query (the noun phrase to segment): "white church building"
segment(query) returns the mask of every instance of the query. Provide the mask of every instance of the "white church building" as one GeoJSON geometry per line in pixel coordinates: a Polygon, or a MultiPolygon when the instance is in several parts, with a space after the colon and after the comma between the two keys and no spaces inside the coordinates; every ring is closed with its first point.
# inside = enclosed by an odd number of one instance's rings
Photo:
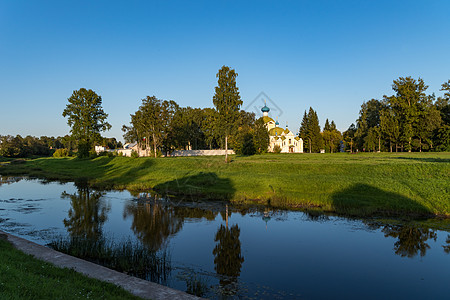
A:
{"type": "Polygon", "coordinates": [[[267,129],[269,132],[269,147],[268,151],[273,152],[275,146],[279,146],[281,150],[281,153],[303,153],[303,141],[299,136],[295,136],[293,132],[289,130],[287,124],[285,129],[279,127],[279,122],[274,120],[270,118],[268,114],[270,110],[266,103],[261,109],[263,115],[263,119],[267,129]]]}

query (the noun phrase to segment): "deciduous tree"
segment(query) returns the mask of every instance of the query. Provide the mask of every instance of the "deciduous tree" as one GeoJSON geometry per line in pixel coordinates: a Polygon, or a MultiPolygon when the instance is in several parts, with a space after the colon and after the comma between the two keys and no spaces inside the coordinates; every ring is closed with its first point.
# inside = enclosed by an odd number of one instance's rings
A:
{"type": "MultiPolygon", "coordinates": [[[[95,141],[101,140],[100,132],[108,130],[112,127],[106,120],[108,116],[103,110],[102,105],[102,98],[90,89],[81,88],[81,89],[73,91],[73,94],[68,99],[68,103],[62,115],[68,118],[67,122],[71,129],[71,136],[78,141],[78,145],[85,145],[85,148],[90,149],[95,141]]],[[[84,152],[79,155],[85,157],[89,154],[84,152]]]]}
{"type": "Polygon", "coordinates": [[[236,82],[236,78],[238,75],[235,70],[223,65],[216,75],[218,79],[218,84],[215,88],[215,94],[213,97],[213,103],[218,113],[217,124],[225,139],[225,148],[226,152],[225,161],[228,162],[228,138],[239,114],[240,107],[242,103],[236,82]]]}

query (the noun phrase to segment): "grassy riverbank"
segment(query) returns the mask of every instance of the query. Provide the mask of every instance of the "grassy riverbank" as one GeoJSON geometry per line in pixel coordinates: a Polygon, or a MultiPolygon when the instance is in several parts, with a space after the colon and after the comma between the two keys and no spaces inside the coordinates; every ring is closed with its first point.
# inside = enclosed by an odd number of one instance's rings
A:
{"type": "Polygon", "coordinates": [[[29,255],[27,255],[16,249],[9,243],[0,237],[0,298],[3,299],[103,299],[141,299],[112,284],[89,278],[78,273],[72,270],[58,268],[48,263],[36,259],[29,255]]]}
{"type": "Polygon", "coordinates": [[[222,157],[196,157],[152,158],[101,157],[91,160],[83,160],[72,158],[43,158],[28,160],[24,163],[4,163],[0,168],[0,175],[27,175],[56,180],[76,180],[81,178],[88,179],[94,187],[126,189],[137,191],[153,189],[161,193],[167,192],[180,195],[187,198],[199,196],[210,198],[227,199],[236,202],[251,202],[268,203],[274,206],[299,207],[315,207],[328,211],[353,215],[424,215],[429,214],[450,216],[450,153],[361,153],[356,154],[270,154],[247,157],[234,156],[231,163],[225,164],[222,157]]]}

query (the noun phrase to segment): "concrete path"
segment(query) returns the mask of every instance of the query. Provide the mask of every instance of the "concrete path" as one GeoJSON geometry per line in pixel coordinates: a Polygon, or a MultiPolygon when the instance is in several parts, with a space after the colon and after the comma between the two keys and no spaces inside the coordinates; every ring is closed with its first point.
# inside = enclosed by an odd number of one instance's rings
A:
{"type": "Polygon", "coordinates": [[[162,300],[175,299],[202,299],[192,295],[164,286],[124,274],[87,261],[71,256],[62,253],[49,248],[7,233],[0,230],[0,234],[6,235],[8,240],[18,249],[39,259],[53,264],[59,267],[72,269],[89,277],[94,278],[120,286],[126,290],[137,296],[147,299],[162,300]]]}

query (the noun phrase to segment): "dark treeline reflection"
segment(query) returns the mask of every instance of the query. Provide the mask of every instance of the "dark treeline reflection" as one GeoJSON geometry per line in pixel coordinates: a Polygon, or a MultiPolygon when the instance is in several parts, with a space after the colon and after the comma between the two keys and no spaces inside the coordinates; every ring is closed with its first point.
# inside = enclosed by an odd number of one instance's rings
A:
{"type": "Polygon", "coordinates": [[[436,231],[425,227],[420,227],[414,224],[389,225],[385,225],[374,223],[368,223],[367,225],[370,229],[375,230],[380,228],[386,238],[391,237],[397,239],[394,245],[394,253],[402,257],[412,258],[418,255],[424,258],[430,246],[426,241],[431,240],[436,241],[437,237],[436,231]]]}
{"type": "Polygon", "coordinates": [[[154,251],[165,247],[168,238],[181,230],[186,219],[199,219],[214,220],[219,212],[209,209],[205,209],[193,206],[177,205],[169,201],[158,199],[157,195],[152,196],[148,195],[141,195],[139,199],[126,204],[124,210],[124,218],[132,217],[132,222],[131,229],[142,243],[154,251]]]}
{"type": "MultiPolygon", "coordinates": [[[[215,235],[214,240],[216,244],[213,250],[215,270],[220,279],[219,281],[222,295],[234,295],[238,294],[239,290],[237,282],[239,277],[244,259],[241,252],[240,229],[238,225],[236,224],[230,227],[228,225],[228,219],[232,212],[226,204],[225,211],[221,211],[222,218],[226,223],[225,227],[222,223],[219,227],[215,235]]],[[[242,210],[241,214],[246,214],[249,210],[242,210]]]]}
{"type": "Polygon", "coordinates": [[[111,208],[101,199],[104,193],[97,191],[92,191],[85,182],[75,182],[78,191],[74,194],[62,193],[62,198],[69,198],[70,200],[71,207],[68,212],[68,218],[64,219],[64,224],[71,236],[96,240],[102,236],[102,227],[107,219],[107,215],[111,208]]]}
{"type": "Polygon", "coordinates": [[[446,245],[441,246],[444,248],[444,252],[448,254],[450,254],[450,235],[448,235],[446,241],[446,245]]]}
{"type": "Polygon", "coordinates": [[[217,243],[213,250],[215,270],[220,277],[220,284],[222,288],[222,293],[228,295],[235,295],[238,291],[237,280],[240,274],[244,258],[241,253],[240,229],[237,224],[235,224],[229,228],[221,224],[215,235],[214,241],[217,243]]]}
{"type": "Polygon", "coordinates": [[[10,184],[18,182],[22,180],[24,178],[20,177],[16,177],[4,176],[0,175],[0,186],[2,186],[4,184],[10,184]]]}
{"type": "Polygon", "coordinates": [[[168,237],[178,232],[183,227],[183,219],[176,214],[174,208],[154,201],[148,200],[150,201],[137,201],[126,204],[124,211],[124,218],[131,216],[133,219],[131,227],[135,234],[143,244],[153,250],[158,250],[165,244],[168,237]]]}
{"type": "Polygon", "coordinates": [[[436,241],[437,235],[435,231],[424,228],[417,227],[405,225],[401,226],[385,226],[382,230],[386,237],[398,238],[394,245],[394,250],[396,254],[401,256],[410,258],[414,257],[419,254],[423,257],[425,256],[427,251],[430,247],[426,242],[430,239],[436,241]]]}

